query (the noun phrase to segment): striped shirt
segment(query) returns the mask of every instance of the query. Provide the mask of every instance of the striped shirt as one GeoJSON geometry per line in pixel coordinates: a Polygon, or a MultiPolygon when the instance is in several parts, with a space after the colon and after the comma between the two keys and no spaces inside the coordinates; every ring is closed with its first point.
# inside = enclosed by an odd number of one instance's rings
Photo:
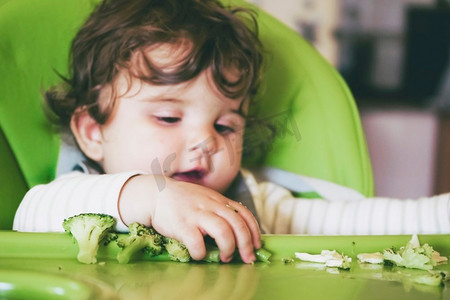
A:
{"type": "Polygon", "coordinates": [[[290,191],[270,182],[257,182],[252,174],[248,172],[245,175],[247,185],[252,193],[257,213],[261,221],[260,226],[265,233],[282,234],[340,235],[383,235],[406,234],[439,234],[450,233],[450,193],[436,196],[416,199],[370,198],[329,200],[331,199],[306,199],[294,197],[290,191]]]}
{"type": "MultiPolygon", "coordinates": [[[[256,180],[252,172],[243,169],[242,174],[253,199],[256,212],[259,218],[262,231],[266,233],[281,234],[344,235],[428,234],[450,233],[450,194],[414,199],[373,198],[309,199],[294,197],[290,191],[272,182],[256,180]]],[[[25,196],[16,213],[13,229],[18,231],[39,232],[63,232],[62,223],[65,218],[85,212],[110,214],[117,220],[117,231],[127,231],[126,225],[121,222],[117,205],[121,189],[128,179],[141,172],[134,171],[116,174],[87,174],[80,172],[73,172],[58,178],[49,184],[35,186],[25,196]]]]}

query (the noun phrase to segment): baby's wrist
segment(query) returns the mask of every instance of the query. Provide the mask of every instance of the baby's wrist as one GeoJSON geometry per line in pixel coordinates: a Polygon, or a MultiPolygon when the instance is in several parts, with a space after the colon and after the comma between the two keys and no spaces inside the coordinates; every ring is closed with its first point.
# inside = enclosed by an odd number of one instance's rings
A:
{"type": "Polygon", "coordinates": [[[119,214],[123,223],[128,225],[134,222],[138,222],[147,226],[151,226],[156,204],[156,201],[158,190],[155,179],[153,175],[138,175],[130,178],[124,185],[120,195],[118,204],[119,214]]]}

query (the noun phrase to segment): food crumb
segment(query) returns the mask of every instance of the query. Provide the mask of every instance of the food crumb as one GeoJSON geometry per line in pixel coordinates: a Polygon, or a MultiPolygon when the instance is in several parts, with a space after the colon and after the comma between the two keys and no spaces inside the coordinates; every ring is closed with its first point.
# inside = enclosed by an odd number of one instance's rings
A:
{"type": "Polygon", "coordinates": [[[282,258],[281,261],[285,264],[290,264],[294,263],[294,258],[290,257],[285,257],[287,258],[282,258]]]}

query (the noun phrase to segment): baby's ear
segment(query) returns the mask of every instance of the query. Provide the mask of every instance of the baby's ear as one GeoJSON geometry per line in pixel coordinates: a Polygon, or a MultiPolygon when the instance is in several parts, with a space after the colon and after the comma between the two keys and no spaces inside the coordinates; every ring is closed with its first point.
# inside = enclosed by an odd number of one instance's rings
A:
{"type": "Polygon", "coordinates": [[[92,160],[100,163],[103,159],[103,142],[101,130],[100,125],[89,114],[87,110],[83,109],[79,109],[72,116],[70,125],[71,129],[80,148],[85,155],[92,160]]]}

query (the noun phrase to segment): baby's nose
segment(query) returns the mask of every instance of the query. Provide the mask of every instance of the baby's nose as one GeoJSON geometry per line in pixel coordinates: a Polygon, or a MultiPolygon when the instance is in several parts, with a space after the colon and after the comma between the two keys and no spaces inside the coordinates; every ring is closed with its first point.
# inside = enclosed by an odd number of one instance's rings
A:
{"type": "Polygon", "coordinates": [[[205,122],[200,121],[196,124],[192,124],[191,126],[185,133],[186,147],[187,145],[188,152],[197,151],[204,153],[214,152],[216,147],[217,140],[216,138],[217,132],[212,124],[205,122]]]}
{"type": "Polygon", "coordinates": [[[189,135],[188,140],[188,154],[190,163],[198,164],[209,171],[213,171],[214,167],[212,158],[214,154],[218,151],[218,141],[213,130],[208,130],[208,128],[202,128],[192,129],[189,135]]]}
{"type": "Polygon", "coordinates": [[[211,135],[196,143],[192,143],[194,144],[188,148],[189,153],[190,152],[197,152],[203,155],[207,155],[209,156],[215,153],[217,149],[217,144],[215,136],[211,136],[211,135]]]}

